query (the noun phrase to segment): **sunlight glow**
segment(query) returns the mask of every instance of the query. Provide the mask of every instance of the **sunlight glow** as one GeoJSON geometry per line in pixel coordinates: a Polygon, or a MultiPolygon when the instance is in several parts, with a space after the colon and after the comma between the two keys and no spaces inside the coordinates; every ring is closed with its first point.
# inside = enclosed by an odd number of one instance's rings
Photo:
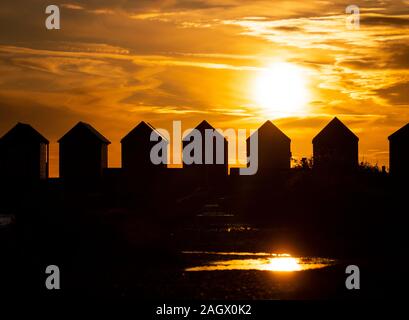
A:
{"type": "Polygon", "coordinates": [[[335,260],[326,258],[310,257],[292,257],[288,254],[263,253],[235,252],[217,252],[195,251],[185,251],[182,253],[187,254],[203,256],[234,256],[236,259],[209,260],[206,264],[184,269],[187,271],[209,271],[232,270],[254,270],[278,272],[292,272],[305,270],[325,268],[334,264],[335,260]]]}
{"type": "Polygon", "coordinates": [[[270,262],[268,266],[268,270],[275,271],[298,271],[302,269],[297,259],[296,258],[286,257],[276,257],[278,258],[274,258],[270,259],[270,262]]]}
{"type": "Polygon", "coordinates": [[[305,70],[295,64],[284,62],[278,62],[271,65],[259,73],[254,84],[254,99],[260,107],[262,107],[268,115],[275,117],[298,116],[304,114],[309,98],[309,92],[307,88],[307,76],[305,70]]]}

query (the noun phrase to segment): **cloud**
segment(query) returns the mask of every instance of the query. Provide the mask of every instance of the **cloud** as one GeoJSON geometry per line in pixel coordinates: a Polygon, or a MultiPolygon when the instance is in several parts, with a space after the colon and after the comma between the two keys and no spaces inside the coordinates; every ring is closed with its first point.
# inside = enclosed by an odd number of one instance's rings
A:
{"type": "Polygon", "coordinates": [[[64,8],[70,9],[73,10],[84,10],[84,7],[80,5],[76,4],[72,4],[68,3],[66,4],[62,4],[61,7],[64,8]]]}
{"type": "Polygon", "coordinates": [[[387,99],[390,104],[399,105],[406,105],[409,109],[409,82],[402,82],[404,83],[399,83],[392,86],[386,88],[378,89],[377,91],[383,98],[387,99]]]}
{"type": "Polygon", "coordinates": [[[409,16],[405,15],[401,16],[391,16],[379,14],[373,14],[369,16],[364,16],[360,19],[360,23],[365,27],[366,25],[375,26],[386,26],[390,27],[391,25],[398,26],[408,26],[409,24],[409,16]]]}
{"type": "MultiPolygon", "coordinates": [[[[230,0],[68,0],[61,5],[61,31],[48,31],[44,26],[45,8],[49,3],[44,0],[27,0],[17,11],[15,0],[2,0],[0,11],[0,126],[3,131],[19,120],[31,122],[47,135],[58,136],[76,121],[83,120],[93,123],[115,142],[139,121],[144,119],[165,127],[174,119],[181,119],[192,126],[204,118],[211,120],[216,126],[256,127],[268,117],[266,112],[252,100],[252,85],[260,69],[275,61],[285,60],[308,70],[308,85],[313,98],[308,107],[308,116],[275,120],[292,134],[296,154],[310,155],[310,139],[333,115],[339,115],[363,135],[361,152],[373,158],[388,146],[383,138],[391,130],[409,119],[407,91],[409,78],[409,41],[407,1],[356,1],[361,9],[361,30],[348,30],[345,26],[345,11],[348,1],[305,1],[287,0],[279,1],[257,0],[252,1],[230,0]]],[[[119,165],[118,146],[113,142],[114,164],[119,165]]]]}

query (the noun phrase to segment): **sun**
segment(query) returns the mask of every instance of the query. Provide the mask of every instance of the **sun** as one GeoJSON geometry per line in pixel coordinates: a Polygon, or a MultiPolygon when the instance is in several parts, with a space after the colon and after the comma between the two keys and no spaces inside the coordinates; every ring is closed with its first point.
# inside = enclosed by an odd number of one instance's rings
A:
{"type": "Polygon", "coordinates": [[[285,62],[277,62],[259,72],[254,85],[254,99],[261,108],[269,115],[273,117],[298,116],[305,112],[309,98],[309,94],[307,86],[307,75],[304,69],[294,64],[285,62]]]}

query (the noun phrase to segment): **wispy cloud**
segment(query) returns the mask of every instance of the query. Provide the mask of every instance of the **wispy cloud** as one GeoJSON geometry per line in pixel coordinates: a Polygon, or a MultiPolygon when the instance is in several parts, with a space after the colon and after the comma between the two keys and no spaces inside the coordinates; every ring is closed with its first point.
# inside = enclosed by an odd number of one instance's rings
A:
{"type": "Polygon", "coordinates": [[[58,31],[47,31],[44,26],[44,7],[50,3],[44,0],[28,0],[17,12],[14,0],[3,0],[0,9],[0,124],[3,131],[17,121],[35,122],[52,139],[58,137],[76,121],[81,119],[93,123],[114,141],[112,145],[111,164],[119,165],[119,146],[115,143],[139,120],[145,119],[165,128],[173,120],[182,120],[191,127],[204,117],[220,127],[229,126],[255,128],[265,120],[267,113],[252,99],[252,85],[260,70],[272,62],[284,60],[303,67],[309,75],[308,86],[312,96],[307,115],[275,120],[292,137],[294,154],[308,156],[311,152],[311,139],[332,116],[338,115],[360,135],[360,151],[366,158],[386,163],[387,134],[409,121],[409,28],[409,2],[405,0],[355,1],[361,9],[361,29],[349,31],[345,25],[347,1],[256,0],[252,1],[230,0],[112,0],[84,1],[70,0],[61,5],[62,29],[58,31]]]}

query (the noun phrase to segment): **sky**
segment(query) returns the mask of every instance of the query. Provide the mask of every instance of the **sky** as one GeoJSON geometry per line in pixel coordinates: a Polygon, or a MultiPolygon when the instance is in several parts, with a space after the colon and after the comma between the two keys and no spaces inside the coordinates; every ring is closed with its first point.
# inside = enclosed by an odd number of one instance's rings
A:
{"type": "MultiPolygon", "coordinates": [[[[109,166],[120,167],[120,139],[143,119],[156,127],[170,129],[174,120],[181,120],[184,129],[192,128],[205,118],[216,128],[255,129],[267,120],[271,120],[292,139],[293,158],[312,157],[312,139],[335,115],[359,136],[359,160],[388,166],[388,136],[409,121],[409,0],[334,1],[194,0],[96,0],[84,1],[2,0],[0,6],[0,136],[6,132],[19,121],[29,123],[50,140],[50,175],[58,176],[58,139],[79,121],[87,121],[112,142],[109,148],[109,166]],[[270,67],[281,63],[296,69],[308,94],[300,107],[292,112],[277,112],[272,101],[270,106],[263,105],[257,95],[257,83],[262,82],[269,97],[271,79],[263,76],[270,67]],[[45,8],[50,4],[59,5],[61,18],[61,30],[47,30],[45,8]],[[353,4],[360,8],[360,29],[346,27],[346,7],[353,4]]],[[[289,96],[300,96],[296,78],[280,82],[289,96]]]]}

